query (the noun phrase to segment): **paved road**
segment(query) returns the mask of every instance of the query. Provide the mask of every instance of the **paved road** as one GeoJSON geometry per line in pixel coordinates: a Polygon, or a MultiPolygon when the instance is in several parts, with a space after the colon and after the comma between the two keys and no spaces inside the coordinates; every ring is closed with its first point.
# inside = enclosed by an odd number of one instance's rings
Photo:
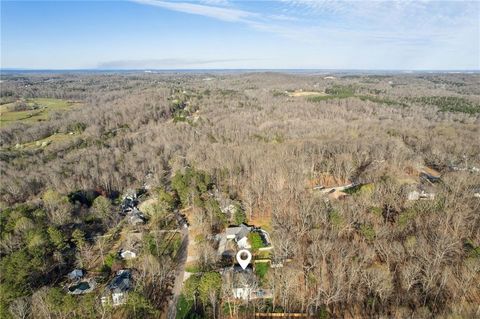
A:
{"type": "Polygon", "coordinates": [[[182,226],[181,233],[183,238],[182,243],[177,255],[176,259],[177,267],[175,277],[175,281],[173,291],[173,296],[169,303],[167,317],[169,319],[175,319],[176,315],[176,306],[177,302],[182,290],[184,273],[185,273],[185,268],[188,252],[189,239],[188,232],[188,228],[182,226]]]}

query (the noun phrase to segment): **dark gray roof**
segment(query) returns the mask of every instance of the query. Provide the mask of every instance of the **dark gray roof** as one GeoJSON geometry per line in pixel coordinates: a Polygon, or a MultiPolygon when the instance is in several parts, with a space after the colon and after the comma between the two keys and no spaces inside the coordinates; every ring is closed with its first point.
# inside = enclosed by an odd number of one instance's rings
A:
{"type": "Polygon", "coordinates": [[[240,227],[238,226],[234,227],[228,227],[225,232],[227,236],[234,235],[235,235],[240,231],[240,227]]]}
{"type": "Polygon", "coordinates": [[[250,233],[251,227],[246,226],[245,224],[241,224],[240,227],[239,231],[236,234],[236,235],[235,239],[238,241],[245,237],[250,233]]]}
{"type": "Polygon", "coordinates": [[[107,288],[112,291],[115,292],[124,292],[130,290],[132,286],[131,276],[131,272],[128,270],[120,270],[117,274],[108,285],[107,288]]]}
{"type": "Polygon", "coordinates": [[[136,208],[135,208],[127,213],[130,219],[130,223],[135,224],[147,223],[146,222],[147,220],[144,214],[136,208]]]}

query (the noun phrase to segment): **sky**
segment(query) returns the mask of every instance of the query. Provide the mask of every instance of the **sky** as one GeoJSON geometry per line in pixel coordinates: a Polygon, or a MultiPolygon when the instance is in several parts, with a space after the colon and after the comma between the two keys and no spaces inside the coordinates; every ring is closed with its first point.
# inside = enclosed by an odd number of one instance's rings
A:
{"type": "Polygon", "coordinates": [[[110,1],[17,1],[1,0],[1,68],[54,69],[352,69],[371,70],[480,70],[480,1],[350,1],[316,0],[242,1],[225,0],[169,1],[152,0],[110,1]]]}

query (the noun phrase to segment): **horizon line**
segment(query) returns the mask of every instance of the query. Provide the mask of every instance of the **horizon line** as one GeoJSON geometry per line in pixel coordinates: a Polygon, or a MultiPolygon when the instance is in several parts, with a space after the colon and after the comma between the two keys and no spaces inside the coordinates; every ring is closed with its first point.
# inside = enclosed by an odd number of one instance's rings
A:
{"type": "Polygon", "coordinates": [[[391,71],[396,72],[472,72],[480,72],[480,68],[476,69],[419,69],[396,69],[380,68],[376,69],[360,68],[29,68],[15,67],[1,68],[0,66],[0,72],[7,71],[106,71],[110,72],[123,71],[169,71],[258,71],[333,71],[380,71],[387,72],[391,71]]]}

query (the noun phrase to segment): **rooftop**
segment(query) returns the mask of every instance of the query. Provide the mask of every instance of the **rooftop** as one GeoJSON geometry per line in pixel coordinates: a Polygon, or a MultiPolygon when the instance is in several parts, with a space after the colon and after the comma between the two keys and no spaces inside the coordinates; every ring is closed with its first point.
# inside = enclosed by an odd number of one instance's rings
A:
{"type": "Polygon", "coordinates": [[[131,272],[128,270],[121,270],[119,271],[118,271],[116,276],[112,279],[110,283],[108,284],[107,289],[112,291],[113,292],[124,292],[130,290],[132,286],[131,277],[131,272]]]}

